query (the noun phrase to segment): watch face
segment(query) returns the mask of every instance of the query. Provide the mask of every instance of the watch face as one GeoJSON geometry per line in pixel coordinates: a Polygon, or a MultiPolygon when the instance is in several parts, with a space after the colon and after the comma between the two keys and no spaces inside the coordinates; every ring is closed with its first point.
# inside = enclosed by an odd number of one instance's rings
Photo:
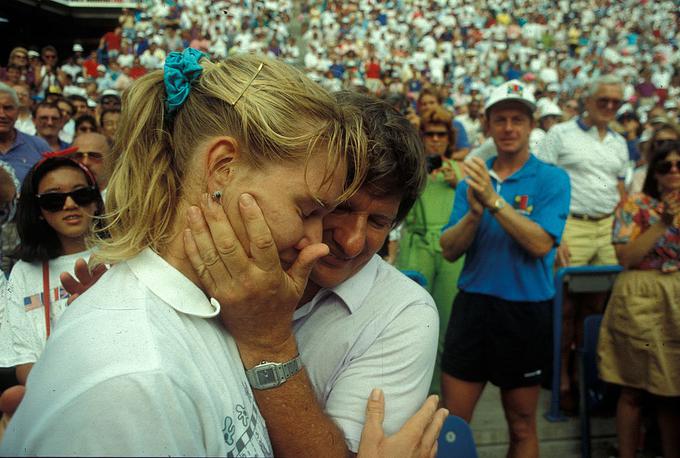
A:
{"type": "Polygon", "coordinates": [[[275,372],[273,368],[264,368],[257,371],[257,377],[258,385],[265,386],[263,385],[268,385],[276,381],[275,372]]]}

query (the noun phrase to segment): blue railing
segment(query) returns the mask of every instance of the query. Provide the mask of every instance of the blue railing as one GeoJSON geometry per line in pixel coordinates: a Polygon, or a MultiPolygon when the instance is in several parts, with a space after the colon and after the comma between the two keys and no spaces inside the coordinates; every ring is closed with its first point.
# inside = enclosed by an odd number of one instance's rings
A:
{"type": "Polygon", "coordinates": [[[553,422],[565,420],[559,408],[560,398],[561,345],[562,331],[562,314],[564,295],[564,283],[569,283],[569,292],[584,293],[604,292],[611,289],[614,279],[623,269],[620,265],[607,265],[605,266],[586,266],[561,268],[555,274],[555,297],[553,303],[553,366],[550,409],[545,416],[547,420],[553,422]]]}

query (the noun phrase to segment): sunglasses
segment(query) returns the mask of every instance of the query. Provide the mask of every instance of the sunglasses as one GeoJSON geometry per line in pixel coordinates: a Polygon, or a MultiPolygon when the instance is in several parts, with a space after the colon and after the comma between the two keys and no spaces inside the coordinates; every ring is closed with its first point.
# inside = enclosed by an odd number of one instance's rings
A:
{"type": "Polygon", "coordinates": [[[596,106],[601,109],[610,108],[617,109],[621,107],[624,101],[620,99],[615,99],[604,97],[600,97],[595,100],[596,106]]]}
{"type": "Polygon", "coordinates": [[[53,192],[36,195],[40,208],[46,211],[53,212],[57,212],[63,209],[67,198],[69,197],[79,206],[83,206],[88,205],[97,201],[99,194],[97,190],[93,187],[85,187],[67,193],[53,192]]]}
{"type": "Polygon", "coordinates": [[[445,132],[429,131],[425,131],[423,134],[427,137],[447,137],[449,133],[445,132]]]}
{"type": "Polygon", "coordinates": [[[676,170],[680,171],[680,160],[676,161],[665,160],[657,163],[655,167],[656,173],[663,175],[668,174],[672,169],[675,165],[676,170]]]}
{"type": "Polygon", "coordinates": [[[68,156],[71,158],[79,162],[88,158],[93,161],[97,162],[102,161],[104,157],[103,153],[91,151],[89,152],[80,152],[80,151],[68,156]]]}

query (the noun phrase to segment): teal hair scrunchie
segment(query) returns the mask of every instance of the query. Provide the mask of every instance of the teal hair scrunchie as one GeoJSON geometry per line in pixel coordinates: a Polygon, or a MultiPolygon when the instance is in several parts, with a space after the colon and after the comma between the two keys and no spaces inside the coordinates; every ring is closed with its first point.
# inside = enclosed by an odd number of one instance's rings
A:
{"type": "Polygon", "coordinates": [[[192,48],[188,48],[181,52],[172,52],[168,54],[164,66],[164,83],[167,96],[166,103],[166,110],[168,114],[174,114],[185,101],[189,94],[191,85],[201,74],[203,70],[199,63],[200,58],[207,56],[202,52],[192,48]]]}

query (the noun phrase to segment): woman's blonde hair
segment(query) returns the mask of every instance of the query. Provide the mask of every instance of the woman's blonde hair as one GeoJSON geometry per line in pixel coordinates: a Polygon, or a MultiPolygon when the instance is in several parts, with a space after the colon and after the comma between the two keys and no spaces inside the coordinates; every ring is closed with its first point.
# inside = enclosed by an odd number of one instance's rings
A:
{"type": "Polygon", "coordinates": [[[242,161],[256,168],[272,163],[297,162],[304,165],[306,173],[309,158],[314,152],[326,151],[327,163],[324,184],[328,184],[338,167],[347,164],[348,176],[341,200],[346,198],[358,189],[365,175],[366,163],[366,142],[360,115],[338,106],[330,94],[292,67],[268,58],[252,55],[237,55],[220,62],[211,62],[204,57],[200,62],[204,72],[192,86],[189,96],[171,119],[164,110],[166,96],[162,71],[153,72],[134,83],[123,95],[121,119],[112,150],[115,164],[107,189],[105,226],[102,233],[110,235],[96,239],[99,260],[110,262],[122,261],[134,256],[148,246],[159,252],[175,234],[171,233],[191,160],[198,145],[213,137],[227,135],[234,137],[238,143],[242,161]]]}

